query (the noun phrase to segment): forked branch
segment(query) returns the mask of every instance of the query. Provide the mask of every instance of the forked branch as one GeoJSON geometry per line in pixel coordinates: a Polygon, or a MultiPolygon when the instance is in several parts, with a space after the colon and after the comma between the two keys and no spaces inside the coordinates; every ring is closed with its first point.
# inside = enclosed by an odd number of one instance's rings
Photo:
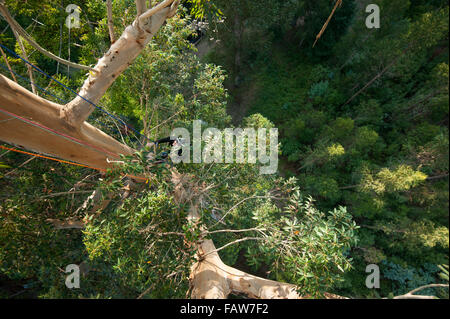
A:
{"type": "MultiPolygon", "coordinates": [[[[64,107],[61,112],[61,117],[74,127],[78,127],[87,119],[94,109],[95,105],[106,92],[107,90],[122,72],[126,70],[142,51],[166,20],[174,15],[179,4],[179,0],[167,0],[149,10],[136,18],[132,24],[126,28],[120,38],[114,42],[108,51],[98,62],[94,69],[84,83],[78,96],[64,107]]],[[[137,0],[138,8],[142,9],[142,2],[137,0]]]]}

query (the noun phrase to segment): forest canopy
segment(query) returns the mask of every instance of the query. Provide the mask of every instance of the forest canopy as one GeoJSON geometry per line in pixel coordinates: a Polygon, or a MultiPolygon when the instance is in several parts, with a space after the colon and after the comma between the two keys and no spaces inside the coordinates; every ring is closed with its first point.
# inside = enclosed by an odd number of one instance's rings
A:
{"type": "MultiPolygon", "coordinates": [[[[418,296],[448,298],[449,200],[448,2],[416,0],[289,0],[189,0],[181,1],[80,0],[0,1],[0,75],[40,97],[32,101],[47,100],[67,111],[82,109],[92,96],[85,121],[131,152],[114,159],[114,169],[100,170],[72,165],[63,158],[3,139],[1,127],[13,130],[17,117],[6,116],[8,93],[0,82],[0,287],[0,298],[225,298],[232,294],[255,298],[393,298],[428,285],[436,285],[416,292],[418,296]],[[261,175],[258,163],[172,163],[169,159],[170,147],[154,143],[179,127],[193,132],[193,122],[200,120],[204,128],[229,128],[278,129],[279,166],[275,174],[261,175]],[[66,288],[66,265],[78,265],[81,272],[80,289],[66,288]],[[377,265],[381,272],[379,289],[368,289],[366,266],[377,265]],[[129,51],[137,56],[126,62],[127,36],[145,32],[145,41],[129,51]],[[376,4],[380,11],[380,28],[368,28],[366,6],[376,4]],[[219,290],[207,289],[200,270],[213,271],[222,281],[219,290]],[[123,58],[124,62],[97,94],[88,92],[123,58]],[[146,25],[140,19],[160,3],[167,3],[146,25]],[[256,291],[231,279],[242,274],[260,290],[256,291]],[[262,286],[281,282],[283,292],[269,293],[262,286]],[[67,28],[67,19],[75,13],[79,26],[67,28]],[[32,41],[62,60],[58,61],[36,48],[32,41]],[[15,21],[33,41],[19,33],[11,20],[15,21]],[[215,257],[217,264],[212,268],[203,262],[215,257]],[[232,273],[229,278],[220,267],[232,273]]],[[[68,115],[60,117],[70,126],[79,123],[68,115]]],[[[28,123],[34,116],[23,116],[28,123]]]]}

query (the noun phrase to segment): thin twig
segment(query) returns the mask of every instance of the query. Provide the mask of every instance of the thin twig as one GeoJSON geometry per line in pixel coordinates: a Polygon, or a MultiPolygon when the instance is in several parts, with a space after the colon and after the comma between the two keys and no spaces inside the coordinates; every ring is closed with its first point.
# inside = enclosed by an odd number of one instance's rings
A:
{"type": "Polygon", "coordinates": [[[277,197],[271,196],[252,196],[250,197],[245,198],[236,204],[226,212],[218,222],[211,227],[212,228],[213,228],[223,221],[228,214],[244,202],[251,199],[282,199],[277,197]]]}
{"type": "Polygon", "coordinates": [[[80,194],[92,193],[92,190],[88,191],[75,191],[61,192],[48,195],[40,197],[38,198],[40,199],[51,198],[65,195],[80,194]]]}
{"type": "Polygon", "coordinates": [[[267,229],[255,228],[249,228],[251,229],[246,229],[236,230],[228,229],[212,231],[207,231],[206,234],[224,233],[238,233],[242,232],[259,231],[263,231],[267,229]]]}

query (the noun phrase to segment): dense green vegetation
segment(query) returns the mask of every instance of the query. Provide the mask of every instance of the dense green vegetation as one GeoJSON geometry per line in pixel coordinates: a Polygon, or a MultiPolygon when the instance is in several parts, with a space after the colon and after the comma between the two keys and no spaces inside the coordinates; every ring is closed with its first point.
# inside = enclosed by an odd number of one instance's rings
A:
{"type": "MultiPolygon", "coordinates": [[[[259,176],[256,165],[178,165],[178,170],[194,177],[202,185],[213,185],[202,208],[202,224],[211,230],[261,228],[267,229],[270,241],[245,241],[219,251],[225,263],[267,278],[298,284],[302,293],[319,297],[326,291],[352,297],[385,297],[401,294],[428,283],[444,282],[439,265],[448,264],[449,233],[448,202],[448,3],[443,1],[344,0],[314,49],[312,45],[335,3],[325,0],[259,1],[229,0],[188,0],[123,75],[117,79],[100,103],[151,139],[167,136],[174,127],[192,128],[192,121],[199,119],[213,127],[279,127],[281,164],[277,176],[259,176]],[[206,23],[203,42],[212,41],[211,50],[199,59],[192,41],[198,38],[192,23],[196,17],[206,23]],[[379,264],[382,273],[381,290],[368,290],[365,285],[367,264],[379,264]],[[365,8],[371,2],[381,6],[381,29],[367,29],[365,8]],[[223,226],[212,213],[230,211],[223,226]]],[[[37,158],[22,166],[30,157],[1,150],[0,161],[0,297],[7,298],[18,293],[21,297],[158,298],[184,298],[189,288],[189,270],[195,252],[188,243],[198,237],[198,226],[186,222],[188,207],[175,205],[169,172],[162,166],[148,168],[142,156],[122,169],[151,177],[125,200],[119,194],[126,184],[119,171],[106,175],[37,158]],[[113,192],[111,203],[98,215],[79,209],[86,197],[98,187],[106,197],[113,192]],[[86,268],[79,291],[66,289],[64,267],[69,264],[83,264],[86,268]],[[92,218],[86,229],[55,230],[48,220],[75,218],[92,218]]],[[[66,0],[30,1],[25,2],[5,1],[18,22],[47,50],[69,59],[82,63],[94,65],[110,46],[103,0],[76,1],[82,10],[80,28],[69,33],[64,23],[66,0]]],[[[84,72],[61,66],[26,46],[31,61],[73,89],[79,89],[85,78],[84,72]]],[[[117,139],[139,149],[140,142],[131,132],[118,131],[115,123],[96,110],[89,121],[117,139]]],[[[115,31],[118,35],[135,19],[134,1],[116,0],[113,7],[115,31]]],[[[63,100],[70,100],[74,95],[35,72],[35,82],[63,100]]],[[[21,50],[4,20],[0,20],[0,42],[21,54],[21,50]]],[[[246,236],[238,233],[218,233],[211,235],[217,247],[246,236]]],[[[10,66],[24,78],[17,81],[29,89],[25,65],[8,54],[10,66]]],[[[448,298],[448,290],[433,289],[420,292],[448,298]]],[[[6,68],[0,70],[4,76],[12,77],[6,68]]],[[[53,96],[41,95],[58,103],[53,96]]]]}
{"type": "MultiPolygon", "coordinates": [[[[259,113],[271,120],[281,131],[281,139],[283,162],[280,173],[290,176],[297,176],[300,189],[316,198],[319,207],[326,209],[339,205],[346,206],[361,227],[359,231],[359,243],[352,251],[354,270],[348,273],[341,288],[349,294],[368,295],[363,285],[365,264],[373,263],[380,264],[385,279],[380,295],[405,292],[414,286],[434,282],[438,270],[437,265],[448,261],[448,8],[444,2],[394,1],[345,1],[315,48],[310,48],[316,34],[331,8],[332,2],[318,1],[320,20],[315,22],[317,15],[298,14],[304,21],[305,26],[287,28],[279,23],[267,25],[267,29],[273,31],[268,50],[258,52],[247,47],[246,67],[238,75],[233,61],[228,61],[222,56],[231,56],[228,45],[220,46],[208,57],[216,63],[223,63],[234,78],[244,79],[237,85],[230,83],[230,91],[235,100],[233,106],[250,114],[259,113]],[[378,29],[367,29],[364,22],[367,15],[363,9],[371,2],[380,5],[382,26],[378,29]],[[360,94],[356,93],[370,83],[360,94]]],[[[246,36],[251,40],[258,31],[249,30],[246,36]]],[[[310,2],[299,3],[299,13],[310,2]]]]}

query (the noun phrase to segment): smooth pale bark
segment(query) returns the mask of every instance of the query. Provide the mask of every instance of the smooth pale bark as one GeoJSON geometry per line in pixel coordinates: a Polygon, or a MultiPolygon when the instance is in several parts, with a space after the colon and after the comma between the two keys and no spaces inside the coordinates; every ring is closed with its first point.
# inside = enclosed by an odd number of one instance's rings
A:
{"type": "MultiPolygon", "coordinates": [[[[84,83],[77,97],[61,109],[61,116],[68,123],[75,127],[79,126],[85,121],[95,108],[89,101],[96,104],[119,75],[128,68],[149,42],[162,25],[167,18],[172,16],[176,12],[177,6],[172,8],[169,6],[161,9],[152,15],[148,16],[148,12],[154,10],[155,8],[149,10],[141,16],[136,18],[132,25],[128,26],[118,40],[112,45],[108,51],[98,62],[94,69],[84,83]]],[[[172,0],[167,5],[179,2],[172,0]]]]}
{"type": "Polygon", "coordinates": [[[289,284],[273,281],[251,275],[231,267],[224,264],[215,250],[215,246],[211,240],[204,240],[199,246],[199,250],[198,255],[201,259],[191,267],[191,282],[192,288],[191,293],[191,297],[195,299],[223,299],[227,298],[229,294],[244,294],[250,298],[263,299],[297,299],[301,298],[296,291],[296,286],[289,284]]]}
{"type": "MultiPolygon", "coordinates": [[[[120,143],[100,130],[85,122],[76,129],[60,119],[61,106],[38,96],[0,74],[0,108],[9,112],[45,126],[53,130],[75,138],[87,144],[103,149],[109,153],[129,155],[134,152],[131,148],[120,143]]],[[[0,140],[33,151],[44,154],[102,169],[112,168],[112,164],[107,163],[107,158],[114,159],[111,154],[101,152],[97,150],[80,145],[44,130],[10,117],[0,112],[0,140]]]]}
{"type": "Polygon", "coordinates": [[[415,293],[417,293],[422,290],[430,288],[444,288],[448,289],[450,285],[446,284],[428,284],[430,285],[425,285],[417,288],[403,295],[393,297],[393,299],[439,299],[435,296],[425,295],[415,295],[415,293]]]}
{"type": "MultiPolygon", "coordinates": [[[[269,280],[251,275],[226,265],[222,261],[216,250],[214,243],[210,240],[203,239],[197,246],[197,261],[191,268],[190,280],[191,288],[191,297],[195,299],[226,299],[230,293],[239,294],[244,294],[251,298],[269,299],[278,298],[283,298],[296,299],[300,298],[296,291],[296,286],[269,280]]],[[[201,192],[199,187],[193,182],[189,176],[180,174],[174,168],[172,171],[172,182],[174,185],[174,198],[176,203],[180,204],[189,202],[191,204],[188,216],[188,221],[195,224],[199,219],[198,206],[202,198],[197,195],[201,192]]]]}

